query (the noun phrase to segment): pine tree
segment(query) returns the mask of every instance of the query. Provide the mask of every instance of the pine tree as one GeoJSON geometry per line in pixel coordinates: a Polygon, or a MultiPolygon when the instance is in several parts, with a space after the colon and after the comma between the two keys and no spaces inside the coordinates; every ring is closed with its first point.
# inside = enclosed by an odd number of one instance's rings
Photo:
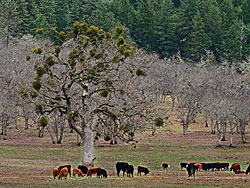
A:
{"type": "Polygon", "coordinates": [[[155,21],[154,9],[153,4],[151,0],[139,0],[138,3],[137,8],[134,28],[135,30],[134,38],[138,45],[148,50],[152,50],[151,44],[155,39],[154,33],[155,21]]]}
{"type": "MultiPolygon", "coordinates": [[[[51,28],[56,26],[56,13],[55,15],[56,2],[53,0],[42,0],[44,1],[39,1],[39,4],[36,6],[40,7],[37,9],[35,22],[35,26],[34,30],[36,30],[38,28],[43,28],[45,32],[45,37],[50,37],[50,30],[51,28]]],[[[61,19],[63,19],[62,17],[61,19]]]]}
{"type": "Polygon", "coordinates": [[[19,35],[22,35],[28,33],[29,29],[29,16],[27,6],[28,6],[28,2],[25,0],[16,0],[18,16],[18,25],[17,27],[19,35]]]}
{"type": "Polygon", "coordinates": [[[17,5],[15,1],[16,0],[2,0],[0,6],[0,37],[6,40],[6,43],[7,47],[9,46],[10,38],[18,36],[19,32],[18,31],[18,26],[20,22],[20,20],[18,17],[17,5]]]}
{"type": "Polygon", "coordinates": [[[224,34],[224,38],[223,43],[224,41],[223,49],[224,55],[228,60],[239,59],[240,53],[240,30],[241,26],[236,14],[236,10],[234,7],[232,0],[224,0],[221,4],[220,6],[222,18],[222,23],[224,34]]]}
{"type": "Polygon", "coordinates": [[[178,27],[178,32],[180,40],[180,51],[182,56],[185,57],[190,57],[190,53],[188,45],[190,40],[189,34],[190,35],[192,31],[192,21],[198,10],[199,10],[200,0],[189,0],[187,1],[183,1],[179,9],[181,17],[180,18],[181,22],[179,28],[178,27]]]}
{"type": "Polygon", "coordinates": [[[156,24],[155,30],[156,36],[156,45],[155,43],[156,50],[160,55],[162,57],[168,57],[178,52],[178,49],[179,39],[177,35],[177,31],[179,20],[179,16],[175,11],[173,2],[170,0],[163,0],[160,2],[161,8],[157,11],[156,24]]]}
{"type": "Polygon", "coordinates": [[[95,10],[93,10],[91,11],[91,15],[89,15],[88,19],[88,23],[92,25],[96,25],[97,26],[105,31],[109,31],[117,25],[117,23],[115,19],[114,13],[110,11],[110,4],[107,2],[99,1],[95,3],[95,10]]]}
{"type": "Polygon", "coordinates": [[[199,62],[202,57],[206,55],[206,51],[209,50],[210,42],[211,42],[210,39],[206,33],[205,34],[204,24],[200,15],[200,14],[199,10],[196,15],[194,17],[192,24],[193,24],[192,31],[190,35],[189,49],[191,54],[190,57],[193,61],[198,62],[199,62]]]}
{"type": "Polygon", "coordinates": [[[205,31],[211,40],[211,45],[209,49],[213,52],[213,53],[216,58],[217,62],[220,62],[222,57],[223,57],[223,37],[224,33],[222,23],[222,19],[218,3],[217,4],[217,0],[203,0],[201,6],[202,7],[201,11],[201,15],[204,23],[205,29],[205,31]]]}
{"type": "Polygon", "coordinates": [[[56,26],[59,31],[68,31],[68,28],[66,27],[69,27],[70,19],[69,21],[70,15],[69,8],[69,4],[68,0],[60,0],[58,1],[57,1],[55,5],[56,5],[55,10],[56,26]]]}

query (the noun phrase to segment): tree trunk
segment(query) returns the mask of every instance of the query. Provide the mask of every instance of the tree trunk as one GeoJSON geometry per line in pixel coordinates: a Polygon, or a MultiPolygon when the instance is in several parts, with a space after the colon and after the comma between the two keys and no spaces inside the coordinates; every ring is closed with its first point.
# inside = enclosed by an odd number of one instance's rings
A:
{"type": "Polygon", "coordinates": [[[153,124],[152,127],[152,136],[156,135],[155,134],[155,124],[153,124]]]}
{"type": "Polygon", "coordinates": [[[175,98],[174,97],[172,98],[171,96],[172,102],[172,108],[171,106],[172,113],[174,111],[175,103],[175,98]]]}
{"type": "Polygon", "coordinates": [[[50,125],[47,125],[47,129],[51,138],[53,144],[55,144],[55,142],[51,133],[50,129],[50,125]]]}
{"type": "Polygon", "coordinates": [[[85,166],[90,167],[94,167],[94,161],[96,158],[96,156],[94,152],[94,131],[87,125],[83,128],[84,134],[82,139],[83,145],[83,160],[82,164],[85,166]]]}
{"type": "Polygon", "coordinates": [[[27,130],[29,125],[28,124],[28,120],[29,120],[28,116],[23,117],[25,118],[25,130],[27,130]]]}
{"type": "Polygon", "coordinates": [[[94,167],[94,161],[96,158],[96,156],[94,152],[94,132],[93,128],[97,126],[96,125],[98,121],[98,115],[93,113],[92,118],[90,121],[91,115],[88,113],[86,113],[86,122],[88,122],[86,125],[83,121],[82,125],[83,137],[82,135],[83,149],[83,159],[82,164],[85,166],[90,167],[94,167]]]}
{"type": "Polygon", "coordinates": [[[246,123],[242,120],[240,120],[240,130],[242,143],[246,143],[246,139],[245,134],[246,123]]]}
{"type": "Polygon", "coordinates": [[[186,135],[187,133],[188,128],[188,124],[184,123],[186,124],[183,124],[183,135],[186,135]]]}
{"type": "Polygon", "coordinates": [[[222,141],[226,141],[226,132],[227,124],[225,120],[224,119],[222,123],[221,121],[223,128],[223,136],[221,140],[222,141]]]}
{"type": "Polygon", "coordinates": [[[14,118],[15,126],[17,130],[18,128],[17,118],[14,118]]]}
{"type": "Polygon", "coordinates": [[[62,114],[60,117],[60,137],[57,143],[60,144],[61,144],[63,136],[64,130],[64,122],[62,114]]]}
{"type": "Polygon", "coordinates": [[[205,118],[205,127],[208,127],[208,111],[206,109],[205,118]]]}
{"type": "Polygon", "coordinates": [[[5,123],[3,123],[2,128],[3,140],[7,140],[7,124],[5,123]]]}
{"type": "Polygon", "coordinates": [[[216,119],[217,127],[218,141],[218,145],[221,146],[221,130],[219,129],[221,129],[217,120],[217,117],[216,119]]]}
{"type": "Polygon", "coordinates": [[[210,118],[211,124],[211,134],[215,134],[216,126],[218,122],[216,121],[215,125],[214,123],[214,119],[212,117],[210,118]]]}

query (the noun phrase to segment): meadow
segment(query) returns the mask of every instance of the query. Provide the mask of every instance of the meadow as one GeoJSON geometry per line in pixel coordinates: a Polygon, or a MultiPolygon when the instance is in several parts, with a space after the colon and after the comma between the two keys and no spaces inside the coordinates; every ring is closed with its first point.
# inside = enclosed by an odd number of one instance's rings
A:
{"type": "Polygon", "coordinates": [[[69,177],[63,180],[53,179],[52,174],[52,168],[65,164],[71,164],[73,169],[81,164],[82,154],[82,147],[76,145],[76,133],[70,133],[70,128],[66,128],[62,144],[52,144],[49,136],[47,132],[43,138],[39,138],[36,127],[32,127],[24,131],[24,124],[20,121],[18,130],[11,126],[8,130],[8,139],[3,141],[0,135],[0,187],[68,187],[129,187],[133,188],[146,187],[229,187],[250,187],[250,175],[241,174],[237,175],[230,171],[200,171],[196,173],[196,178],[188,178],[186,170],[180,170],[180,162],[212,162],[223,161],[231,164],[236,162],[240,163],[242,171],[246,169],[250,161],[250,134],[248,129],[247,138],[247,144],[242,144],[239,135],[234,134],[234,147],[228,147],[229,143],[229,139],[226,140],[221,147],[217,147],[217,135],[210,135],[210,128],[205,128],[201,120],[191,125],[187,135],[183,136],[181,127],[176,120],[172,125],[158,129],[155,136],[151,136],[151,131],[147,130],[141,134],[135,135],[135,138],[138,142],[136,149],[120,141],[117,145],[112,145],[100,138],[95,144],[95,149],[97,158],[95,162],[95,167],[101,167],[107,170],[108,174],[108,179],[98,179],[95,174],[91,179],[86,177],[82,178],[69,177]],[[134,178],[122,177],[118,178],[115,169],[115,163],[119,161],[127,162],[135,166],[134,178]],[[150,172],[147,176],[137,176],[137,165],[145,166],[149,168],[150,172]],[[167,163],[171,165],[168,171],[164,173],[161,167],[162,163],[167,163]]]}

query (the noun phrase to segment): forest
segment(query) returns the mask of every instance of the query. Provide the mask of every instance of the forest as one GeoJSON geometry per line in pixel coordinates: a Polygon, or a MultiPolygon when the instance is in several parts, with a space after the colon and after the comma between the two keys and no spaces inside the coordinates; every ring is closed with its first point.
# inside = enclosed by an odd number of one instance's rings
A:
{"type": "MultiPolygon", "coordinates": [[[[242,162],[244,169],[248,163],[250,122],[250,10],[250,2],[245,0],[94,0],[79,1],[75,0],[0,0],[0,111],[1,139],[0,143],[3,147],[0,158],[4,160],[3,172],[11,175],[7,160],[11,161],[11,168],[19,168],[22,162],[13,160],[33,160],[23,163],[31,167],[38,158],[40,163],[36,167],[40,185],[43,179],[50,181],[51,187],[55,186],[49,177],[53,166],[65,163],[81,164],[91,168],[101,164],[107,168],[112,176],[113,163],[119,160],[133,160],[137,164],[141,164],[140,158],[148,165],[159,165],[165,154],[172,158],[168,160],[174,164],[173,171],[166,174],[176,173],[180,183],[184,175],[178,171],[177,164],[185,159],[189,162],[198,161],[215,161],[242,162]],[[40,154],[48,159],[40,162],[40,154]],[[40,147],[41,153],[35,151],[34,147],[40,147]],[[183,154],[187,158],[182,158],[179,154],[183,154]],[[160,157],[154,156],[158,151],[160,157]],[[225,158],[219,154],[226,153],[225,158]],[[140,156],[140,151],[146,155],[140,156]],[[71,148],[75,152],[70,154],[71,148]],[[45,171],[41,176],[41,169],[45,171]],[[146,162],[149,156],[151,161],[146,162]],[[30,148],[34,153],[29,153],[30,148]]],[[[215,187],[217,182],[210,179],[216,174],[201,172],[215,187]]],[[[157,171],[151,173],[159,179],[159,167],[150,166],[157,171]]],[[[243,180],[239,178],[240,185],[244,186],[249,178],[243,180]]],[[[229,172],[224,172],[225,177],[234,178],[229,172]]],[[[220,177],[223,185],[227,180],[220,177]]],[[[172,179],[173,186],[179,184],[172,179]]],[[[202,184],[198,181],[189,185],[202,184]]],[[[0,172],[0,184],[3,177],[0,172]]],[[[130,187],[126,179],[125,186],[130,187]]],[[[94,185],[89,179],[90,187],[94,185]]],[[[23,173],[24,169],[18,169],[23,173]]],[[[109,181],[107,187],[111,186],[109,181]]]]}
{"type": "Polygon", "coordinates": [[[181,57],[197,63],[210,52],[214,55],[217,63],[221,63],[225,62],[234,64],[239,72],[244,71],[241,64],[248,59],[250,48],[249,44],[250,40],[250,2],[247,0],[147,0],[90,0],[83,1],[75,0],[43,0],[39,1],[35,0],[1,0],[0,14],[1,24],[0,26],[1,30],[0,36],[8,45],[9,41],[21,37],[27,33],[37,37],[36,28],[44,28],[46,32],[43,37],[56,40],[50,33],[50,29],[55,27],[60,31],[66,32],[70,30],[70,26],[76,21],[83,22],[97,26],[105,31],[113,32],[112,29],[122,25],[125,29],[125,34],[133,43],[149,52],[155,52],[162,58],[169,57],[179,53],[181,57]]]}

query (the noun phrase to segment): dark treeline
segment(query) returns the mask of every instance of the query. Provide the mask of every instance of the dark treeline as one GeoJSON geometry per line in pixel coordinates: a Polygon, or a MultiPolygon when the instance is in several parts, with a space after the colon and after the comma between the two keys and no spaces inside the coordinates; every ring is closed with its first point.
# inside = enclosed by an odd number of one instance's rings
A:
{"type": "Polygon", "coordinates": [[[194,62],[198,62],[209,53],[212,52],[217,63],[228,62],[238,62],[237,65],[248,58],[250,51],[250,0],[87,0],[83,1],[79,0],[0,0],[0,37],[5,40],[7,45],[11,39],[27,34],[31,34],[35,36],[37,28],[44,28],[46,32],[44,37],[53,39],[49,32],[52,27],[57,27],[57,30],[67,32],[75,21],[85,22],[91,25],[95,25],[106,31],[111,31],[115,26],[122,25],[126,28],[126,34],[140,47],[145,49],[149,52],[157,52],[162,58],[172,56],[178,53],[184,58],[190,59],[194,62]]]}

